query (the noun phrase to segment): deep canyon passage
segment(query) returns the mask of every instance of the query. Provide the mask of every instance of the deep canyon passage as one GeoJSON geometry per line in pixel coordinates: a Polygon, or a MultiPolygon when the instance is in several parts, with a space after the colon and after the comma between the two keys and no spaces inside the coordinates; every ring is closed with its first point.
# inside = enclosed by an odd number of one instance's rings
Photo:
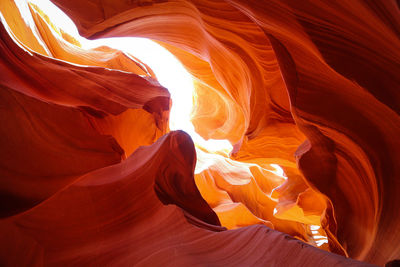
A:
{"type": "Polygon", "coordinates": [[[400,18],[399,2],[394,0],[315,0],[303,1],[281,0],[45,0],[0,0],[0,266],[374,266],[394,266],[400,257],[400,18]],[[75,24],[76,32],[67,31],[67,23],[75,24]],[[58,20],[67,15],[73,22],[58,20]]]}

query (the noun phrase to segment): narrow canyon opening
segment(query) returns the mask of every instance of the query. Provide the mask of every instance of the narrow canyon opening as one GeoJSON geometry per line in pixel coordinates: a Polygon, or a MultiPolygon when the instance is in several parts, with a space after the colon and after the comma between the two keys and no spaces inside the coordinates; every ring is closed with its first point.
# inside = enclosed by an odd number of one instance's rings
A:
{"type": "Polygon", "coordinates": [[[399,8],[395,0],[382,1],[200,0],[0,0],[0,201],[0,262],[7,266],[121,265],[164,266],[168,265],[183,266],[198,264],[217,266],[314,265],[335,266],[339,264],[364,267],[368,263],[383,265],[399,257],[399,221],[400,185],[399,148],[400,118],[398,110],[400,71],[399,8]]]}
{"type": "Polygon", "coordinates": [[[184,67],[178,59],[165,48],[160,45],[156,42],[146,38],[124,37],[104,38],[93,40],[89,40],[79,35],[78,30],[70,18],[51,2],[46,0],[42,1],[37,1],[33,0],[30,2],[37,5],[50,19],[55,25],[78,40],[84,49],[93,49],[103,46],[107,46],[121,51],[140,60],[152,69],[158,82],[163,86],[167,88],[171,95],[172,104],[169,116],[169,128],[172,130],[182,130],[189,134],[196,145],[200,146],[210,151],[222,153],[228,155],[232,150],[232,146],[228,140],[205,139],[196,132],[191,121],[191,113],[193,108],[194,98],[194,89],[193,78],[184,67]]]}
{"type": "MultiPolygon", "coordinates": [[[[160,84],[170,91],[172,103],[169,115],[169,130],[183,130],[191,136],[196,147],[197,161],[195,172],[195,181],[202,195],[218,215],[223,226],[233,229],[251,224],[264,224],[272,228],[275,227],[262,215],[264,211],[258,211],[242,204],[240,198],[236,201],[231,197],[225,197],[224,201],[217,203],[212,203],[216,193],[210,193],[209,183],[204,182],[217,172],[225,173],[232,185],[256,187],[252,191],[257,199],[257,194],[266,195],[261,197],[270,199],[278,202],[282,196],[279,190],[283,187],[287,177],[278,160],[254,161],[239,161],[229,158],[234,146],[227,140],[210,139],[206,140],[196,131],[191,121],[191,114],[198,97],[203,97],[196,94],[195,85],[195,79],[172,53],[158,43],[149,39],[134,37],[118,37],[89,40],[80,36],[72,20],[56,6],[49,1],[30,0],[33,4],[37,5],[57,28],[61,29],[77,40],[83,49],[98,49],[104,45],[121,51],[140,64],[139,60],[145,64],[141,68],[145,69],[149,67],[160,84]],[[265,190],[260,183],[272,183],[268,186],[269,190],[265,190]],[[270,176],[271,181],[263,181],[263,175],[270,176]],[[259,176],[258,180],[253,178],[259,176]]],[[[323,229],[313,223],[319,223],[319,215],[310,215],[308,220],[301,210],[290,204],[289,207],[274,207],[272,214],[279,220],[297,220],[305,224],[305,232],[309,233],[310,242],[319,247],[327,248],[328,239],[323,229]]],[[[21,6],[21,11],[29,11],[21,6]]],[[[218,181],[214,185],[219,188],[218,181]]],[[[213,101],[211,98],[205,101],[213,101]]],[[[135,124],[134,120],[129,122],[135,124]]]]}

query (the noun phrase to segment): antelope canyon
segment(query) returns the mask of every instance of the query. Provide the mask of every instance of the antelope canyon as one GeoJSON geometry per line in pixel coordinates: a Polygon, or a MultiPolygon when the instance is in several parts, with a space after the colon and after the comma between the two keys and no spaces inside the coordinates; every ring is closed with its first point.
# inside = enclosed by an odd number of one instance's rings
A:
{"type": "Polygon", "coordinates": [[[0,266],[386,266],[400,266],[400,2],[393,0],[318,0],[302,1],[280,0],[8,0],[0,0],[0,200],[0,266]]]}

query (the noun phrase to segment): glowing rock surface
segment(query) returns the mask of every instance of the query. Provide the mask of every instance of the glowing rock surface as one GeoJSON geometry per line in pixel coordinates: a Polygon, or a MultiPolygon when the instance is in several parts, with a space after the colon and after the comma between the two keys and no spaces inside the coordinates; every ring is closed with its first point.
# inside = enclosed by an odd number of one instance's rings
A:
{"type": "Polygon", "coordinates": [[[400,12],[396,2],[338,1],[187,1],[53,0],[55,4],[72,18],[83,37],[91,39],[107,37],[138,36],[155,40],[176,56],[194,78],[194,107],[191,115],[194,128],[204,139],[226,139],[233,145],[233,151],[212,151],[194,142],[183,131],[169,131],[170,92],[157,82],[157,77],[147,65],[131,55],[106,46],[90,49],[83,48],[77,39],[62,30],[37,6],[24,1],[5,0],[0,2],[1,21],[0,36],[0,116],[1,120],[0,191],[3,204],[0,209],[0,262],[10,265],[134,265],[145,266],[166,265],[265,266],[368,265],[358,260],[380,265],[400,257],[400,179],[400,138],[400,74],[400,12]]]}

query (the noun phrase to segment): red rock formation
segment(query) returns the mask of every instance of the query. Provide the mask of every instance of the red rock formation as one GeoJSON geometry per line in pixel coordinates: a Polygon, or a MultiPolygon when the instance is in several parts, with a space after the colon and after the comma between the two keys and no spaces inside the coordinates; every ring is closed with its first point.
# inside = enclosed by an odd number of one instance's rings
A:
{"type": "Polygon", "coordinates": [[[195,157],[186,157],[194,154],[194,147],[190,138],[182,132],[171,132],[158,140],[155,144],[137,149],[128,159],[120,163],[88,173],[38,206],[23,214],[1,221],[1,238],[3,243],[12,244],[3,246],[1,255],[6,264],[30,264],[35,263],[39,265],[132,265],[145,266],[203,264],[208,265],[258,265],[309,264],[314,265],[322,261],[327,265],[346,264],[357,266],[365,266],[359,262],[325,252],[263,226],[254,226],[224,232],[215,214],[201,197],[194,183],[193,176],[195,157]],[[26,257],[17,256],[23,250],[26,257]]]}
{"type": "Polygon", "coordinates": [[[192,123],[203,138],[227,139],[235,146],[231,155],[215,154],[201,147],[196,150],[190,138],[182,132],[168,132],[169,93],[158,84],[152,71],[136,58],[107,47],[84,50],[76,39],[63,32],[36,6],[7,0],[0,3],[1,19],[0,59],[1,131],[0,191],[3,202],[0,225],[0,259],[8,265],[133,265],[279,265],[360,265],[364,264],[336,254],[380,265],[400,257],[400,215],[397,211],[400,200],[399,167],[395,164],[400,157],[399,87],[400,83],[400,11],[395,1],[377,2],[353,1],[349,2],[239,1],[183,1],[81,1],[53,0],[56,4],[73,19],[82,35],[89,38],[124,36],[139,36],[154,39],[173,53],[195,78],[195,104],[192,123]],[[316,245],[315,233],[329,240],[318,249],[306,244],[316,245]],[[278,175],[271,164],[280,164],[288,178],[278,175]]]}

